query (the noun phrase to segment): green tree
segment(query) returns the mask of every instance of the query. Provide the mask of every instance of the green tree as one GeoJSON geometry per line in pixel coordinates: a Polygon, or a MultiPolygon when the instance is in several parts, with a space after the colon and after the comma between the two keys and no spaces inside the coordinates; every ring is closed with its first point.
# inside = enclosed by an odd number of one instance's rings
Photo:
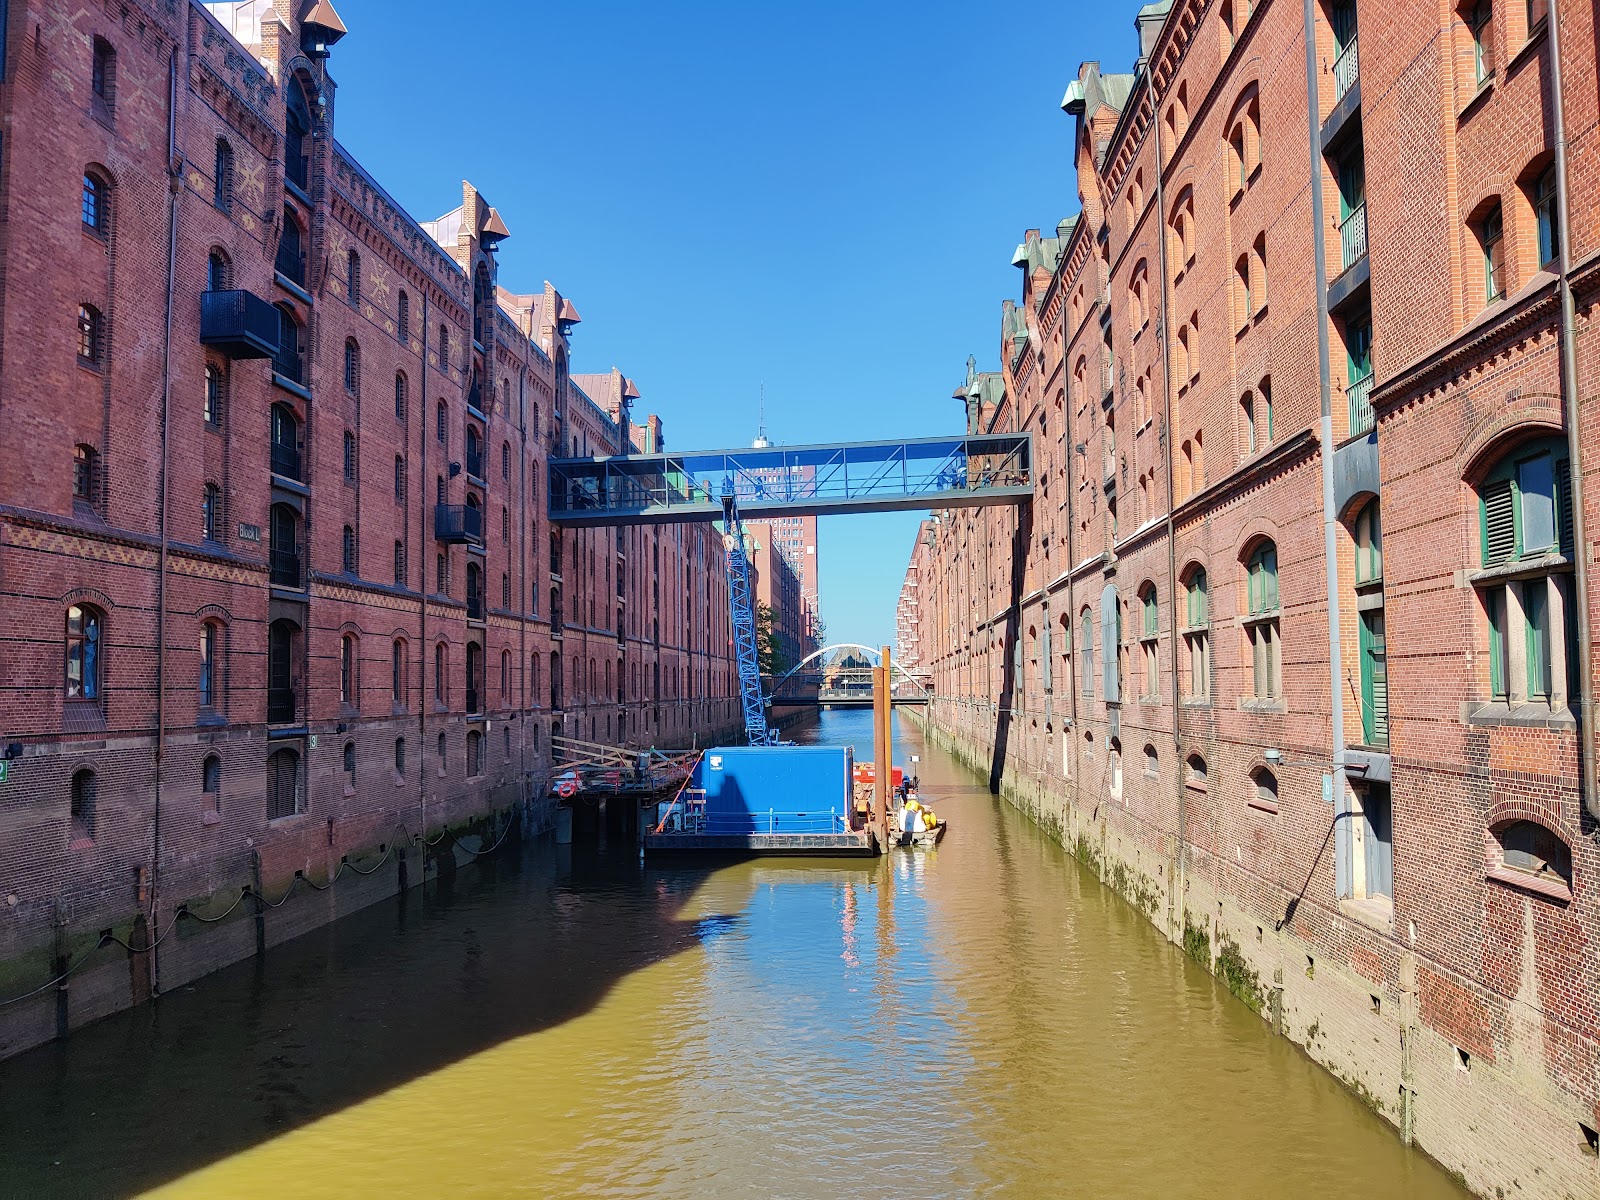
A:
{"type": "Polygon", "coordinates": [[[761,674],[770,678],[781,674],[790,668],[787,657],[783,652],[779,636],[774,627],[775,613],[771,606],[757,602],[755,616],[759,669],[761,674]]]}

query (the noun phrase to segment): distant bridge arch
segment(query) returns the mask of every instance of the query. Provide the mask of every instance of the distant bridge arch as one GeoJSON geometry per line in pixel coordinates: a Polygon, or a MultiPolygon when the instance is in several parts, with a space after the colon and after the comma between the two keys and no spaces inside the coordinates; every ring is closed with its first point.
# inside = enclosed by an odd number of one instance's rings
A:
{"type": "MultiPolygon", "coordinates": [[[[788,671],[774,679],[767,689],[768,703],[797,698],[780,696],[780,689],[792,682],[818,685],[818,702],[846,702],[871,699],[871,684],[863,669],[839,668],[827,669],[820,664],[808,667],[829,655],[842,651],[859,651],[873,667],[881,665],[881,651],[859,643],[840,642],[824,647],[809,654],[788,671]],[[831,677],[835,682],[835,694],[829,696],[826,684],[831,677]]],[[[931,699],[931,692],[916,676],[891,656],[891,673],[897,684],[901,681],[909,682],[923,701],[931,699]]]]}

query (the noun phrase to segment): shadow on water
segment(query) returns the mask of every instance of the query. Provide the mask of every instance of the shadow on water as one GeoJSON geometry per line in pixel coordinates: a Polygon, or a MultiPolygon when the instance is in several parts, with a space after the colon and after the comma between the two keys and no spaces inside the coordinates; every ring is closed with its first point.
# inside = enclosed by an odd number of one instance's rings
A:
{"type": "Polygon", "coordinates": [[[0,1197],[126,1196],[160,1184],[505,1042],[582,1017],[627,976],[737,928],[737,911],[686,921],[678,915],[713,871],[733,862],[642,866],[631,844],[608,853],[541,840],[502,859],[489,859],[268,951],[265,961],[247,961],[76,1032],[68,1039],[0,1063],[0,1197]]]}

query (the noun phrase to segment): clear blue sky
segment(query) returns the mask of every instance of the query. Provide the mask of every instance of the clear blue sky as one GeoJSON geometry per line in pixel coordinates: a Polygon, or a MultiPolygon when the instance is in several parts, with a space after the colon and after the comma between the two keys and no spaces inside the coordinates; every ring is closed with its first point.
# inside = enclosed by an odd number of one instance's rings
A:
{"type": "MultiPolygon", "coordinates": [[[[574,0],[561,4],[468,0],[336,0],[350,33],[333,51],[338,137],[418,220],[455,208],[465,177],[498,207],[513,234],[500,251],[502,284],[531,292],[547,277],[580,308],[573,370],[603,372],[615,365],[638,382],[643,408],[663,415],[669,449],[746,445],[756,435],[758,386],[765,380],[768,435],[777,443],[938,435],[960,430],[964,415],[951,394],[971,353],[983,369],[997,369],[1000,302],[1021,288],[1010,254],[1027,227],[1050,228],[1077,208],[1069,156],[1072,122],[1057,106],[1080,61],[1099,58],[1109,71],[1132,69],[1136,4],[1010,6],[987,2],[775,4],[574,0]]],[[[919,517],[903,514],[826,519],[820,532],[822,605],[831,641],[891,642],[894,608],[919,517]]]]}

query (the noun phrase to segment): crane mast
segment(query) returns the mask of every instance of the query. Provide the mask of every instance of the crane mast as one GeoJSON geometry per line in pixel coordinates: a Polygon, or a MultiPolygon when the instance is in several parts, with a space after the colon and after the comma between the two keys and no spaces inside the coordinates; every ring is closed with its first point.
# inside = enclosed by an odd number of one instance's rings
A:
{"type": "Polygon", "coordinates": [[[735,645],[741,702],[748,744],[754,746],[775,744],[774,732],[769,729],[761,685],[754,605],[749,582],[749,567],[742,528],[732,478],[724,479],[721,495],[730,617],[735,645]]]}

